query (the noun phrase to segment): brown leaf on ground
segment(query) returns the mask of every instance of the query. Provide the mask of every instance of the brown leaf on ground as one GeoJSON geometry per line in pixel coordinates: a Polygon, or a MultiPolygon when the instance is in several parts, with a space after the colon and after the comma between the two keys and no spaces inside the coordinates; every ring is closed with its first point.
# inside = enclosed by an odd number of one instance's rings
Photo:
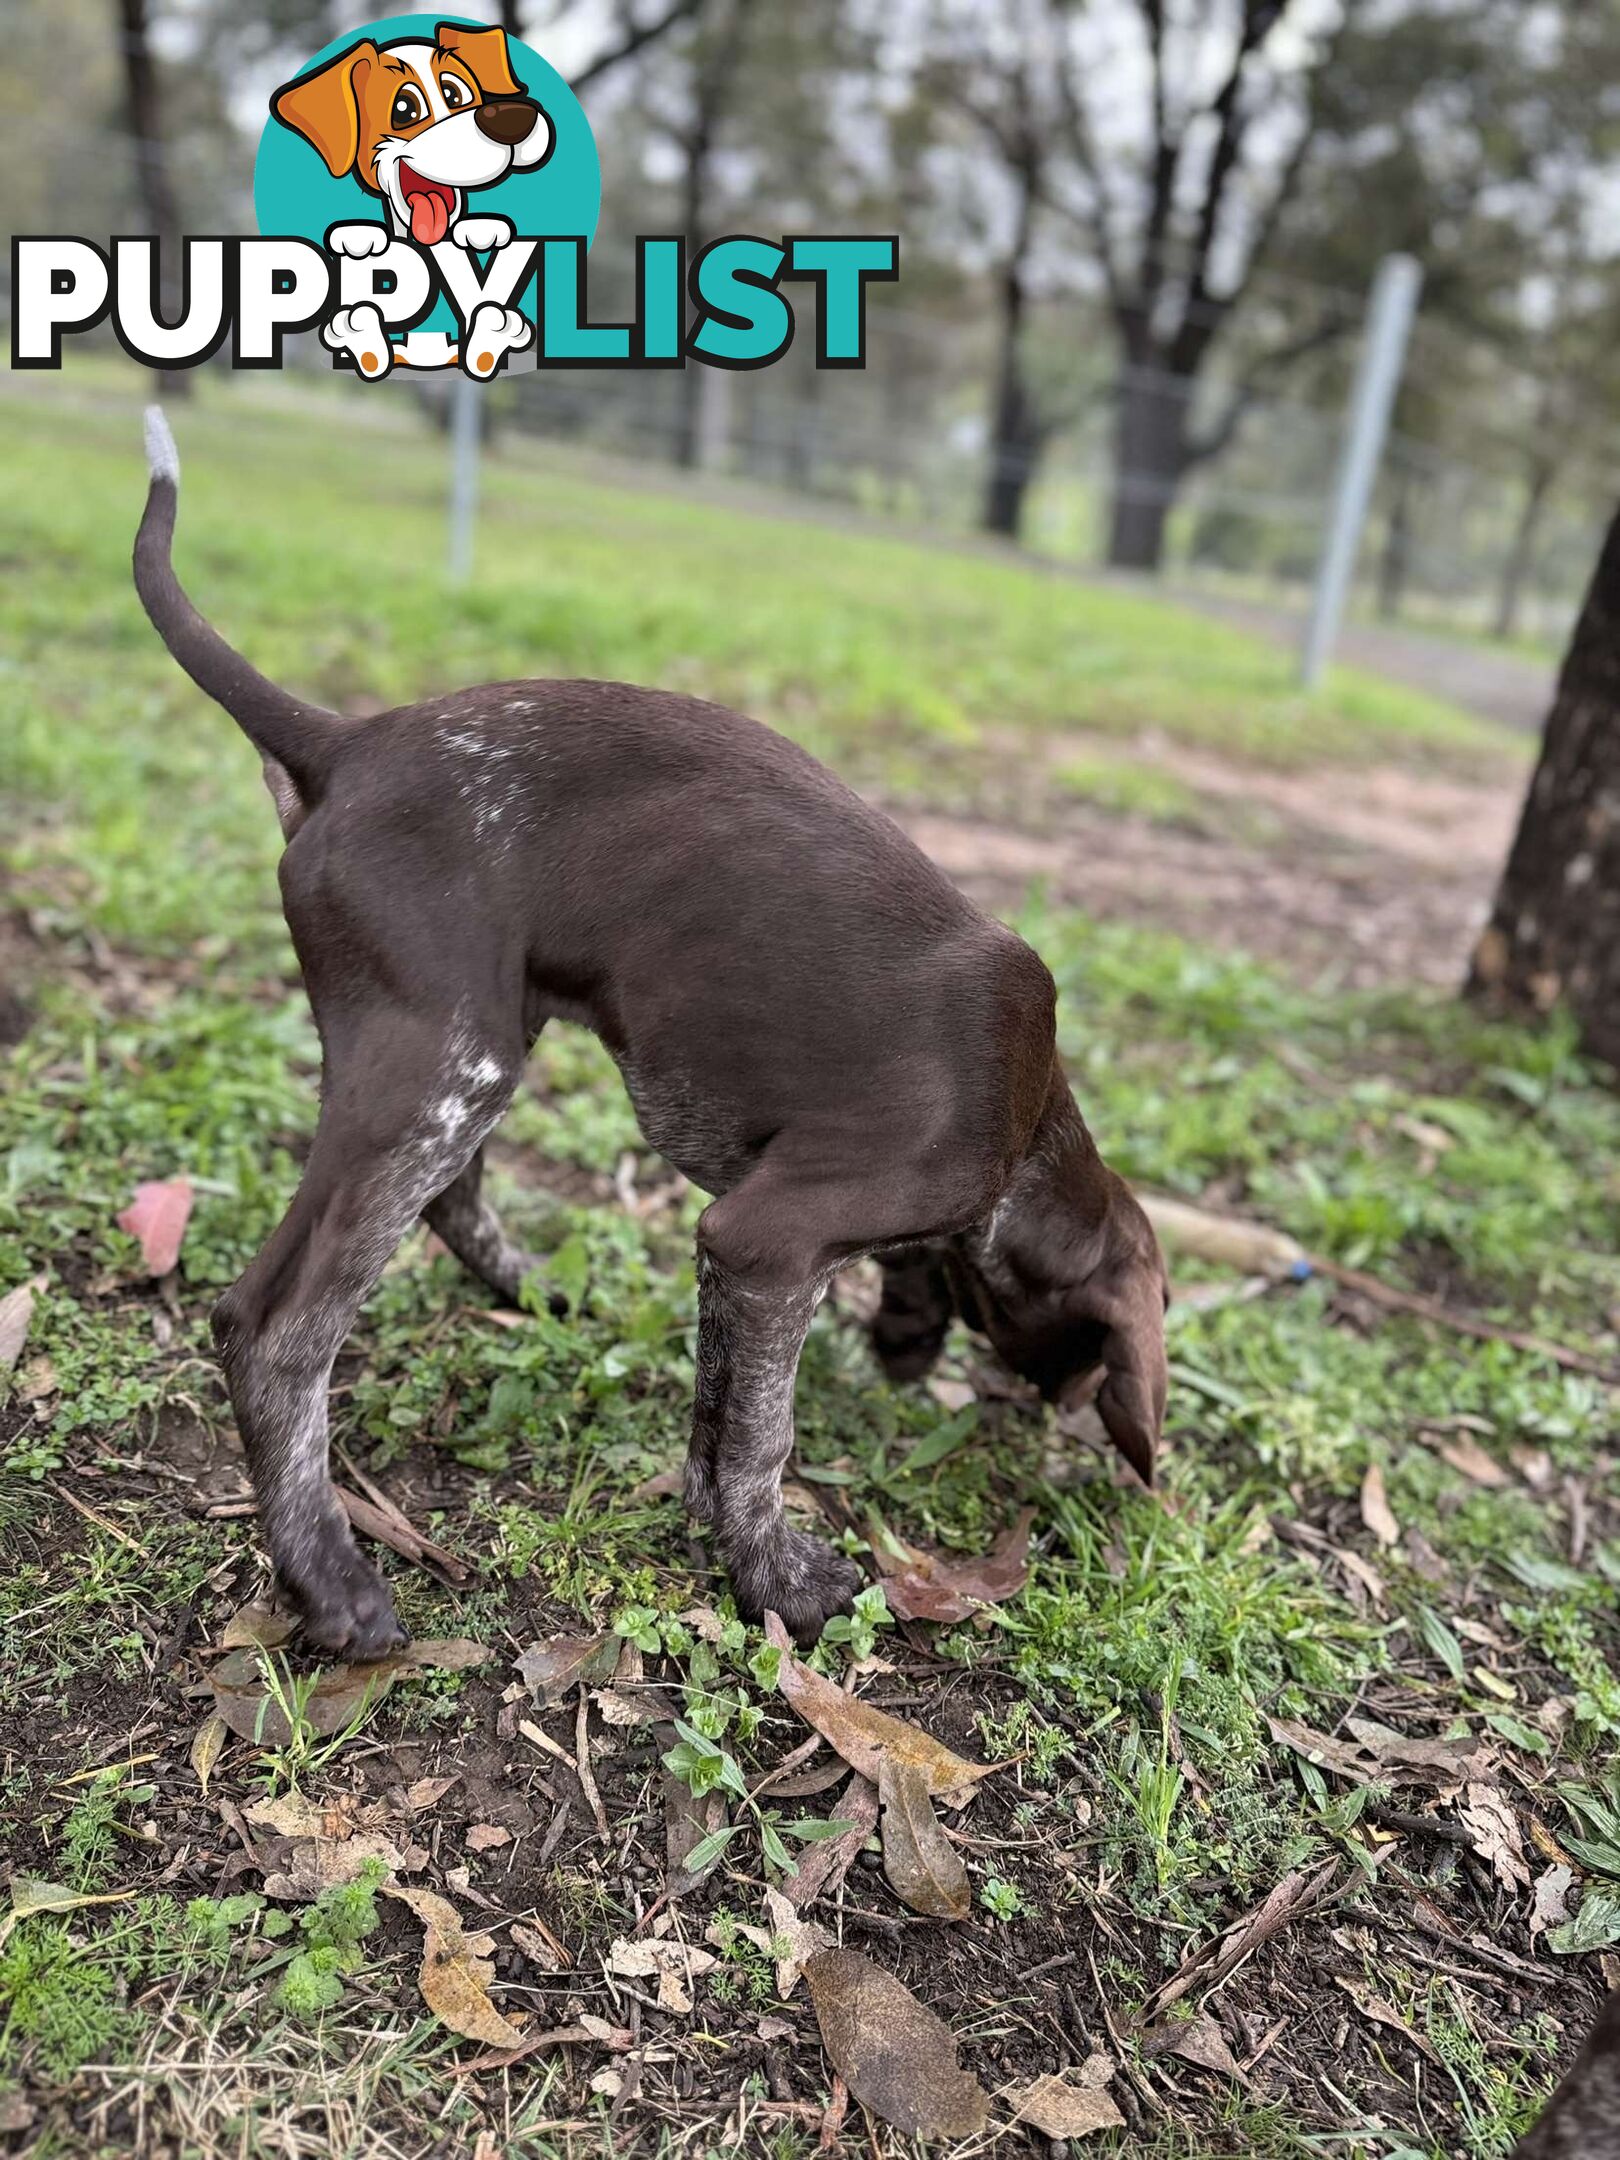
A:
{"type": "Polygon", "coordinates": [[[0,1380],[10,1374],[23,1351],[31,1321],[36,1291],[45,1278],[38,1277],[15,1287],[0,1299],[0,1380]]]}
{"type": "Polygon", "coordinates": [[[1028,2126],[1057,2141],[1081,2138],[1104,2129],[1124,2127],[1124,2119],[1112,2098],[1104,2088],[1114,2068],[1109,2056],[1093,2055],[1077,2071],[1039,2077],[1026,2085],[1009,2087],[1000,2095],[1012,2109],[1011,2123],[1028,2126]]]}
{"type": "Polygon", "coordinates": [[[1489,1862],[1500,1885],[1511,1891],[1529,1887],[1531,1879],[1518,1820],[1500,1787],[1482,1780],[1471,1780],[1458,1811],[1458,1819],[1468,1834],[1474,1852],[1489,1862]]]}
{"type": "Polygon", "coordinates": [[[873,1548],[884,1577],[883,1587],[891,1610],[901,1618],[949,1623],[965,1619],[983,1606],[1015,1596],[1027,1584],[1029,1535],[1035,1511],[1027,1508],[994,1544],[989,1554],[976,1558],[924,1553],[887,1571],[879,1545],[873,1548]]]}
{"type": "Polygon", "coordinates": [[[852,1767],[876,1784],[883,1759],[916,1765],[924,1774],[928,1792],[951,1806],[964,1806],[978,1780],[991,1774],[997,1766],[970,1763],[918,1728],[864,1704],[809,1668],[792,1654],[791,1639],[777,1614],[765,1614],[766,1639],[783,1652],[778,1680],[781,1691],[806,1722],[817,1728],[852,1767]]]}
{"type": "Polygon", "coordinates": [[[961,2139],[980,2132],[988,2119],[988,2097],[979,2082],[959,2066],[956,2042],[943,2022],[893,1977],[853,1951],[832,1948],[809,1959],[805,1971],[826,2054],[857,2102],[910,2137],[961,2139]]]}
{"type": "Polygon", "coordinates": [[[1334,1983],[1343,1990],[1369,2020],[1399,2033],[1419,2052],[1439,2067],[1444,2067],[1442,2058],[1426,2037],[1417,2032],[1386,1998],[1378,1994],[1360,1980],[1341,1975],[1333,1975],[1334,1983]]]}
{"type": "Polygon", "coordinates": [[[465,1839],[466,1847],[475,1852],[482,1852],[502,1847],[512,1842],[511,1831],[494,1824],[476,1823],[468,1827],[465,1839]]]}
{"type": "Polygon", "coordinates": [[[401,1670],[436,1670],[456,1672],[474,1669],[488,1661],[491,1653],[487,1646],[469,1638],[415,1639],[391,1661],[401,1670]]]}
{"type": "Polygon", "coordinates": [[[601,1684],[610,1681],[618,1661],[620,1637],[610,1632],[584,1637],[560,1635],[531,1646],[516,1659],[517,1673],[541,1707],[551,1707],[579,1684],[601,1684]]]}
{"type": "Polygon", "coordinates": [[[39,1878],[16,1874],[10,1881],[11,1908],[0,1920],[0,1949],[20,1921],[38,1912],[57,1913],[129,1900],[138,1894],[133,1889],[110,1893],[85,1893],[59,1886],[39,1878]]]}
{"type": "MultiPolygon", "coordinates": [[[[701,1882],[718,1862],[719,1854],[695,1874],[688,1869],[689,1857],[705,1838],[722,1828],[726,1820],[725,1794],[717,1789],[701,1796],[694,1795],[684,1782],[662,1767],[659,1774],[659,1787],[664,1807],[666,1856],[665,1891],[672,1898],[686,1895],[701,1882]]],[[[677,1739],[672,1727],[659,1734],[661,1754],[674,1746],[677,1739]]]]}
{"type": "Polygon", "coordinates": [[[1392,1549],[1399,1541],[1400,1529],[1387,1497],[1382,1467],[1375,1462],[1369,1465],[1363,1480],[1360,1497],[1360,1511],[1364,1525],[1383,1547],[1392,1549]]]}
{"type": "Polygon", "coordinates": [[[918,1764],[897,1762],[885,1754],[880,1760],[878,1781],[884,1873],[892,1889],[912,1911],[942,1920],[965,1920],[971,1911],[971,1895],[964,1861],[945,1835],[930,1798],[926,1776],[918,1764]]]}
{"type": "Polygon", "coordinates": [[[671,1938],[618,1938],[611,1945],[607,1962],[609,1971],[627,1979],[656,1979],[658,2007],[678,2015],[688,2015],[693,2010],[693,1980],[719,1963],[713,1953],[671,1938]]]}
{"type": "Polygon", "coordinates": [[[417,1779],[403,1791],[403,1805],[408,1813],[417,1813],[433,1808],[459,1780],[459,1773],[446,1776],[417,1779]]]}
{"type": "Polygon", "coordinates": [[[1576,1879],[1574,1869],[1562,1863],[1553,1863],[1535,1880],[1528,1930],[1532,1941],[1551,1927],[1563,1924],[1570,1916],[1568,1900],[1576,1879]]]}
{"type": "Polygon", "coordinates": [[[1424,1783],[1443,1791],[1456,1791],[1465,1780],[1479,1743],[1469,1737],[1456,1741],[1415,1739],[1366,1719],[1346,1719],[1350,1739],[1334,1738],[1317,1732],[1297,1721],[1267,1718],[1273,1739],[1294,1749],[1307,1760],[1359,1785],[1390,1778],[1399,1783],[1424,1783]]]}
{"type": "Polygon", "coordinates": [[[155,1279],[166,1276],[176,1267],[193,1203],[193,1192],[189,1179],[182,1177],[170,1180],[139,1182],[130,1205],[116,1216],[117,1225],[138,1240],[147,1274],[155,1279]]]}
{"type": "Polygon", "coordinates": [[[495,1968],[485,1953],[491,1946],[488,1936],[466,1934],[459,1914],[447,1900],[433,1892],[396,1885],[387,1887],[386,1894],[409,1907],[423,1923],[425,1936],[419,1983],[425,2002],[442,2023],[460,2035],[500,2049],[521,2046],[524,2035],[502,2015],[487,1993],[495,1968]]]}
{"type": "Polygon", "coordinates": [[[1144,2049],[1150,2056],[1167,2053],[1240,2083],[1245,2082],[1245,2076],[1215,2019],[1207,2013],[1201,2013],[1189,2019],[1160,2026],[1143,2035],[1144,2049]]]}
{"type": "Polygon", "coordinates": [[[1509,1483],[1508,1473],[1473,1439],[1463,1434],[1440,1443],[1437,1452],[1449,1465],[1470,1481],[1488,1489],[1500,1489],[1509,1483]]]}
{"type": "Polygon", "coordinates": [[[851,1827],[837,1837],[806,1844],[801,1850],[796,1868],[778,1885],[782,1895],[795,1910],[802,1911],[818,1896],[835,1894],[878,1822],[878,1795],[875,1783],[856,1773],[830,1807],[830,1819],[850,1822],[851,1827]]]}
{"type": "Polygon", "coordinates": [[[215,1713],[205,1719],[194,1734],[189,1753],[190,1766],[197,1777],[202,1791],[206,1794],[208,1783],[229,1734],[229,1728],[222,1717],[215,1713]]]}
{"type": "Polygon", "coordinates": [[[1277,1882],[1260,1905],[1236,1920],[1217,1939],[1193,1951],[1150,1999],[1154,2014],[1159,2014],[1195,1987],[1212,1988],[1254,1951],[1328,1896],[1336,1885],[1340,1863],[1330,1859],[1310,1873],[1291,1871],[1277,1882]]]}
{"type": "Polygon", "coordinates": [[[514,1921],[509,1931],[512,1943],[541,1970],[560,1971],[569,1969],[573,1963],[572,1954],[536,1915],[533,1925],[514,1921]]]}
{"type": "MultiPolygon", "coordinates": [[[[291,1736],[289,1721],[268,1690],[261,1668],[260,1652],[252,1647],[232,1651],[215,1665],[209,1677],[217,1713],[238,1736],[266,1745],[283,1745],[291,1736]]],[[[338,1733],[389,1693],[399,1670],[394,1659],[369,1666],[336,1665],[321,1672],[303,1707],[303,1715],[316,1735],[327,1736],[338,1733]]]]}
{"type": "MultiPolygon", "coordinates": [[[[295,1840],[285,1849],[282,1867],[264,1874],[265,1895],[282,1902],[312,1902],[326,1890],[355,1882],[372,1865],[379,1862],[389,1875],[409,1866],[408,1856],[391,1839],[373,1832],[356,1832],[342,1839],[314,1838],[295,1840]]],[[[418,1848],[418,1864],[423,1856],[418,1848]]]]}
{"type": "Polygon", "coordinates": [[[219,1639],[218,1647],[228,1650],[252,1647],[276,1648],[288,1640],[298,1623],[293,1615],[274,1612],[261,1605],[251,1603],[240,1608],[227,1623],[219,1639]]]}
{"type": "MultiPolygon", "coordinates": [[[[784,2001],[791,1996],[809,1959],[835,1944],[835,1938],[827,1929],[802,1919],[790,1902],[775,1887],[766,1890],[766,1906],[770,1926],[743,1924],[735,1930],[774,1960],[777,1992],[784,2001]]],[[[705,1930],[705,1939],[724,1949],[727,1932],[714,1922],[705,1930]]]]}

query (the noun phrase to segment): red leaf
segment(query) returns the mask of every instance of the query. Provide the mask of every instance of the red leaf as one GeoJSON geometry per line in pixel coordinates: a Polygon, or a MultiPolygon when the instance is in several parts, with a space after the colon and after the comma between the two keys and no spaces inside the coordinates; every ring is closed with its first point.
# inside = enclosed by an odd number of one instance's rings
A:
{"type": "Polygon", "coordinates": [[[901,1618],[953,1622],[966,1618],[985,1604],[1000,1602],[1021,1592],[1028,1578],[1028,1549],[1033,1510],[1025,1510],[1008,1530],[1004,1532],[988,1555],[969,1559],[917,1552],[910,1562],[885,1573],[884,1590],[891,1609],[901,1618]]]}
{"type": "Polygon", "coordinates": [[[143,1182],[137,1186],[132,1203],[116,1217],[117,1225],[139,1241],[147,1273],[156,1279],[167,1275],[176,1267],[193,1202],[193,1191],[189,1179],[182,1177],[170,1180],[143,1182]]]}

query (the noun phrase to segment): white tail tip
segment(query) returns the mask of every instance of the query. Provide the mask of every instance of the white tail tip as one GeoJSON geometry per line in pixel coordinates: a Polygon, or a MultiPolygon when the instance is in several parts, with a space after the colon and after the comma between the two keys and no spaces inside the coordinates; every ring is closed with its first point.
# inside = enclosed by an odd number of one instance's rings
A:
{"type": "Polygon", "coordinates": [[[177,487],[180,474],[180,463],[174,436],[161,406],[155,404],[146,407],[144,419],[145,443],[150,475],[155,480],[166,480],[177,487]]]}

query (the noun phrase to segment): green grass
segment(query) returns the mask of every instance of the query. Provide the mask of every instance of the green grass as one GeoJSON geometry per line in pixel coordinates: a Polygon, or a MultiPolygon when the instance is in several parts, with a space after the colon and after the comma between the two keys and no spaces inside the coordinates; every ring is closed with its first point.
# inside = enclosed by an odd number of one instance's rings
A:
{"type": "MultiPolygon", "coordinates": [[[[950,1634],[987,1749],[1020,1758],[1019,1837],[977,1872],[975,1925],[1004,1933],[1066,1901],[1080,1927],[1099,1877],[1129,1934],[1099,1943],[1105,1983],[1134,2006],[1188,1945],[1294,1866],[1338,1851],[1364,1873],[1359,1942],[1394,1899],[1358,1808],[1270,1738],[1268,1715],[1330,1729],[1371,1674],[1402,1688],[1415,1714],[1493,1736],[1542,1820],[1571,1835],[1607,1821],[1603,1764],[1620,1744],[1612,1396],[1542,1360],[1392,1319],[1337,1325],[1316,1282],[1250,1303],[1173,1310],[1168,1504],[1068,1478],[1037,1418],[990,1411],[943,1454],[933,1399],[881,1384],[856,1330],[826,1311],[811,1332],[799,1393],[802,1458],[854,1511],[947,1547],[980,1550],[1026,1494],[1039,1510],[1032,1583],[990,1626],[950,1634]],[[1269,1526],[1296,1516],[1366,1550],[1354,1498],[1375,1461],[1401,1525],[1428,1547],[1374,1555],[1388,1594],[1376,1611],[1269,1526]],[[1442,1459],[1435,1440],[1461,1414],[1498,1461],[1544,1454],[1551,1484],[1480,1489],[1442,1459]],[[1579,1477],[1597,1533],[1572,1565],[1558,1481],[1579,1477]],[[1483,1615],[1502,1651],[1456,1632],[1483,1615]]],[[[188,1744],[157,1650],[175,1615],[222,1616],[250,1537],[120,1485],[177,1421],[228,1422],[205,1331],[208,1302],[260,1244],[289,1197],[313,1120],[316,1046],[274,902],[275,825],[250,753],[159,651],[127,588],[126,551],[142,488],[128,396],[73,403],[71,379],[0,406],[11,492],[0,508],[8,603],[3,845],[45,953],[35,1025],[0,1082],[0,1288],[43,1274],[24,1370],[51,1369],[0,1459],[0,1619],[20,1700],[77,1703],[121,1737],[146,1705],[171,1756],[188,1744]],[[180,1314],[159,1328],[116,1214],[138,1179],[185,1171],[197,1187],[180,1314]],[[29,1529],[60,1486],[124,1533],[62,1512],[67,1551],[29,1529]]],[[[351,426],[209,391],[179,422],[189,465],[180,558],[195,595],[268,671],[328,698],[359,703],[510,671],[601,670],[737,698],[882,785],[963,788],[1008,729],[1158,729],[1254,755],[1457,755],[1488,740],[1459,717],[1346,677],[1309,705],[1272,655],[1187,616],[994,562],[599,486],[529,445],[491,465],[484,579],[448,602],[439,583],[441,453],[385,418],[351,426]]],[[[1494,1027],[1442,998],[1302,991],[1249,960],[1052,908],[1033,895],[1019,920],[1060,980],[1062,1048],[1108,1156],[1143,1183],[1261,1213],[1324,1253],[1614,1359],[1620,1103],[1563,1034],[1494,1027]]],[[[498,1196],[572,1301],[516,1330],[490,1325],[477,1287],[412,1240],[367,1306],[334,1415],[338,1440],[374,1472],[426,1444],[460,1465],[451,1539],[479,1563],[465,1594],[395,1570],[411,1628],[500,1641],[514,1604],[547,1599],[663,1645],[678,1664],[693,1725],[740,1756],[796,1738],[749,1636],[713,1652],[674,1621],[698,1587],[672,1507],[630,1495],[677,1458],[692,1379],[691,1203],[645,1221],[546,1193],[543,1171],[498,1196]]],[[[224,2032],[226,2062],[286,2068],[289,2044],[268,2007],[265,1915],[183,1915],[146,1901],[19,1927],[0,1966],[0,2074],[69,2080],[83,2060],[141,2056],[159,1994],[184,2033],[224,2032]]],[[[1383,1958],[1372,1973],[1444,2059],[1448,2121],[1415,2150],[1498,2160],[1544,2081],[1544,2034],[1483,2048],[1431,1975],[1383,1958]]],[[[515,1151],[657,1181],[610,1063],[588,1036],[549,1032],[503,1135],[515,1151]]],[[[343,1981],[345,2011],[297,2047],[349,2101],[409,2110],[436,2076],[427,2036],[357,1978],[358,1934],[337,1970],[301,1971],[294,2011],[343,1981]]],[[[44,1793],[18,1764],[0,1784],[0,1816],[41,1839],[55,1879],[117,1883],[132,1787],[121,1779],[44,1793]]],[[[1229,2128],[1163,2123],[1131,2152],[1317,2151],[1276,2108],[1232,2104],[1229,2128]]],[[[458,1675],[393,1695],[367,1726],[430,1741],[469,1728],[458,1675]]],[[[624,1923],[619,1887],[569,1876],[557,1901],[582,1931],[624,1923]]],[[[1346,2116],[1341,2150],[1386,2160],[1403,2142],[1346,2116]]],[[[726,1986],[751,2005],[764,1969],[728,1953],[726,1986]]]]}

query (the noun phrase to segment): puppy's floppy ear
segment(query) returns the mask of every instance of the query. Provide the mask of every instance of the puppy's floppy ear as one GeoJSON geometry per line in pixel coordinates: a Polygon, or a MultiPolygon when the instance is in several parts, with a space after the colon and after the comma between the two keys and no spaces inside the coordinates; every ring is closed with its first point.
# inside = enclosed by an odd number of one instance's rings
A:
{"type": "Polygon", "coordinates": [[[360,149],[359,98],[368,75],[380,56],[375,43],[367,38],[338,55],[313,74],[295,80],[273,92],[270,102],[274,117],[309,140],[335,177],[353,171],[360,149]]]}
{"type": "Polygon", "coordinates": [[[1093,1399],[1111,1440],[1146,1486],[1153,1486],[1156,1449],[1162,1433],[1168,1390],[1168,1369],[1164,1338],[1164,1315],[1168,1294],[1164,1265],[1154,1233],[1143,1210],[1122,1180],[1109,1172],[1109,1208],[1102,1228],[1103,1248],[1098,1265],[1068,1301],[1070,1313],[1103,1331],[1097,1352],[1102,1375],[1099,1387],[1096,1370],[1080,1376],[1064,1391],[1063,1403],[1073,1406],[1093,1399]]]}
{"type": "Polygon", "coordinates": [[[494,97],[517,97],[525,93],[513,74],[505,31],[499,27],[473,28],[452,23],[440,23],[435,29],[435,41],[441,49],[453,54],[467,66],[484,95],[494,97]]]}

